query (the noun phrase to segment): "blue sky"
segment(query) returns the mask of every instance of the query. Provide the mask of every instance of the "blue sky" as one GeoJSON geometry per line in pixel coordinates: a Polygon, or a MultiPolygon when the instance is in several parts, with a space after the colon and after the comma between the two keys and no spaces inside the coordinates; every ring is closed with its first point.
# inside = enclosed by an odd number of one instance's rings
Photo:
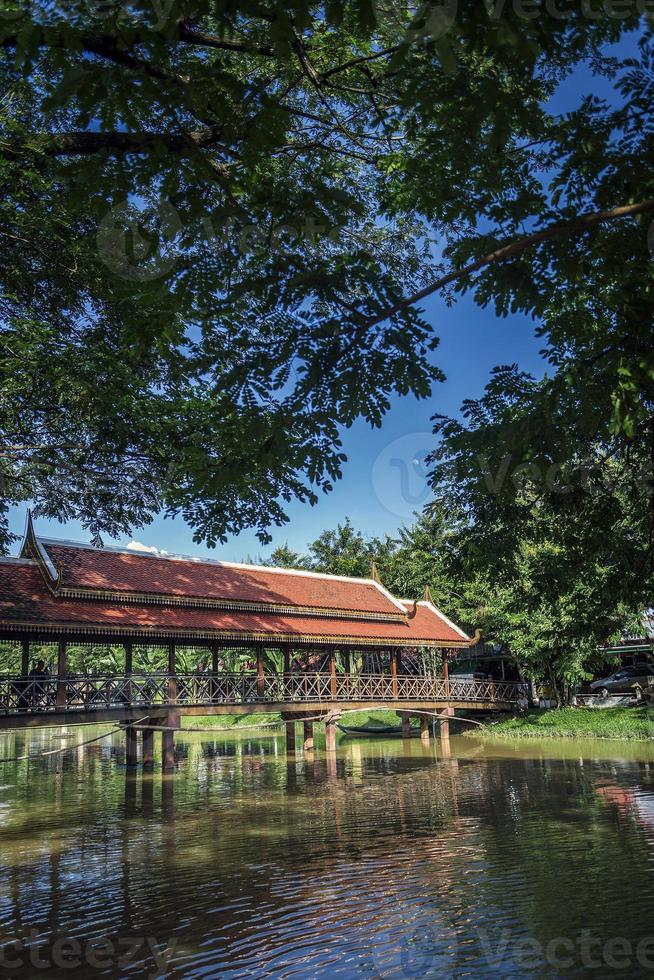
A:
{"type": "MultiPolygon", "coordinates": [[[[542,374],[543,363],[539,357],[540,344],[534,336],[534,323],[522,317],[497,318],[492,309],[480,310],[469,295],[450,308],[439,298],[433,298],[424,306],[441,344],[432,357],[447,376],[446,381],[437,385],[430,399],[396,398],[380,429],[375,430],[362,423],[343,433],[343,444],[349,460],[344,469],[344,477],[331,494],[322,496],[317,506],[294,503],[288,509],[290,524],[273,531],[273,545],[262,548],[253,532],[244,532],[213,550],[193,543],[191,530],[182,519],[157,518],[151,525],[135,531],[132,537],[103,543],[126,545],[131,540],[174,553],[204,555],[236,561],[269,554],[274,546],[286,542],[300,552],[325,528],[332,527],[348,518],[366,535],[393,533],[401,524],[410,522],[412,512],[428,499],[422,458],[435,445],[430,418],[436,412],[456,415],[464,398],[480,396],[494,365],[516,361],[525,369],[542,374]]],[[[41,519],[36,524],[41,534],[87,541],[90,535],[75,521],[64,525],[41,519]]],[[[22,535],[27,508],[15,508],[11,515],[11,529],[22,535]]]]}

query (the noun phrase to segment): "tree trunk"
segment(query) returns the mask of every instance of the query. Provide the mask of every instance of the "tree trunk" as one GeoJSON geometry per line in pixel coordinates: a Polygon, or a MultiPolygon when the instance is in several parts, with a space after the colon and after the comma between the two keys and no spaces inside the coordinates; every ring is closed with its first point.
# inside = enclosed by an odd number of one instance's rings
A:
{"type": "Polygon", "coordinates": [[[551,663],[548,666],[548,670],[550,681],[555,697],[556,703],[556,707],[560,708],[562,705],[561,695],[555,673],[551,663]]]}

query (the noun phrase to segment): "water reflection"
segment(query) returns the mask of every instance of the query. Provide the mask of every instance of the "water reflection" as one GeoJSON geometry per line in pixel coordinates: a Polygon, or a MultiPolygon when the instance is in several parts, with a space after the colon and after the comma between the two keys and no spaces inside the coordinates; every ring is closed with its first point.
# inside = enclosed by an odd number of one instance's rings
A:
{"type": "MultiPolygon", "coordinates": [[[[79,976],[142,976],[147,970],[172,977],[357,977],[581,975],[615,975],[609,959],[629,944],[628,975],[651,973],[642,956],[654,922],[654,748],[626,743],[614,748],[576,743],[483,744],[477,739],[451,737],[448,747],[415,741],[345,742],[333,758],[318,750],[285,757],[281,738],[218,739],[210,735],[179,738],[179,766],[174,775],[126,771],[121,742],[97,743],[62,759],[7,766],[0,776],[0,931],[5,942],[24,941],[24,948],[4,946],[7,955],[24,957],[14,975],[41,975],[29,957],[51,958],[47,976],[69,976],[71,967],[57,959],[56,942],[72,941],[79,976]]],[[[21,741],[31,752],[55,742],[39,731],[2,740],[9,756],[21,741]]],[[[73,742],[90,737],[89,730],[69,733],[73,742]]]]}

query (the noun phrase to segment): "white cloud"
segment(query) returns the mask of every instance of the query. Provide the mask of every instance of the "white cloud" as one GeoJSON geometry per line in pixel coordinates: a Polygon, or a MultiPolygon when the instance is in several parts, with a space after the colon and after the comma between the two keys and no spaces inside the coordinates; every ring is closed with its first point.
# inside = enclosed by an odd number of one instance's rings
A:
{"type": "Polygon", "coordinates": [[[126,545],[127,549],[139,552],[143,552],[161,555],[168,555],[167,551],[160,549],[155,546],[149,546],[137,541],[133,540],[126,545]]]}

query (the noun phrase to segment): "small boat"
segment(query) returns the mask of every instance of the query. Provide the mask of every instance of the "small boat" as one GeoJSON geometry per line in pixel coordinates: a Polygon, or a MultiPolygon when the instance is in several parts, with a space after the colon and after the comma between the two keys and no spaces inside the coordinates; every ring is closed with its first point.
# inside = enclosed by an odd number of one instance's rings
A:
{"type": "Polygon", "coordinates": [[[351,736],[367,736],[371,737],[402,736],[402,726],[390,726],[384,725],[359,727],[357,726],[346,726],[337,722],[336,725],[343,734],[351,736]]]}

